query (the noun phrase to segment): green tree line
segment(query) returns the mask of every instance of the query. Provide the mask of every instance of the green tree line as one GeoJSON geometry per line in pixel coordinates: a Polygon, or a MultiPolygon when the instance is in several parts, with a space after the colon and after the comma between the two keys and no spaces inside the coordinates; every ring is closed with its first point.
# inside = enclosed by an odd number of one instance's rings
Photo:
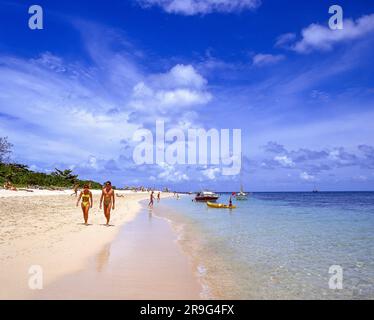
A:
{"type": "Polygon", "coordinates": [[[11,153],[12,144],[7,141],[9,139],[0,137],[0,182],[2,186],[6,182],[10,182],[17,187],[31,187],[36,186],[54,188],[52,187],[63,188],[69,188],[73,185],[78,184],[82,186],[85,184],[90,184],[92,189],[99,189],[102,187],[100,183],[89,180],[82,180],[77,177],[79,176],[73,174],[72,170],[60,170],[56,168],[54,172],[48,173],[35,172],[29,169],[28,166],[21,164],[9,162],[9,156],[11,153]]]}

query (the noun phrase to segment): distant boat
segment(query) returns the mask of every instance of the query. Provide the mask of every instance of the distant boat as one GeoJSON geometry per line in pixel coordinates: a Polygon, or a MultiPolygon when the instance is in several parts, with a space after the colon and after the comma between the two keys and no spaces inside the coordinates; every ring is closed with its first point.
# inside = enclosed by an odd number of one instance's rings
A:
{"type": "Polygon", "coordinates": [[[248,200],[248,194],[244,192],[242,187],[241,185],[241,190],[240,192],[236,194],[236,197],[235,195],[236,200],[240,200],[240,201],[244,200],[248,200]]]}
{"type": "MultiPolygon", "coordinates": [[[[235,195],[236,200],[241,200],[239,201],[248,200],[248,194],[244,192],[243,188],[242,179],[242,170],[240,170],[240,181],[241,185],[240,188],[240,192],[235,195]]],[[[241,157],[242,159],[242,155],[241,153],[241,157]]]]}
{"type": "Polygon", "coordinates": [[[213,192],[207,191],[203,191],[198,193],[197,193],[195,197],[195,201],[204,202],[211,201],[215,202],[214,201],[218,200],[219,196],[219,195],[213,192]]]}
{"type": "Polygon", "coordinates": [[[314,188],[312,192],[314,193],[318,193],[319,191],[314,184],[314,188]]]}

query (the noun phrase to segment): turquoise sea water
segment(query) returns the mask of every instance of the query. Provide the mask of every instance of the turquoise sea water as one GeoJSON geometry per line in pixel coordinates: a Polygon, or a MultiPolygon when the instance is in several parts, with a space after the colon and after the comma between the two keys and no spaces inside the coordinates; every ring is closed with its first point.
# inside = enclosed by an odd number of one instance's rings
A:
{"type": "MultiPolygon", "coordinates": [[[[209,209],[205,203],[192,202],[193,196],[183,196],[179,201],[174,198],[162,200],[155,208],[155,212],[171,221],[179,233],[180,245],[192,256],[202,280],[206,287],[206,296],[242,299],[374,299],[374,193],[368,192],[322,192],[320,193],[253,193],[247,201],[233,201],[239,207],[235,210],[209,209]],[[329,274],[329,268],[334,265],[341,266],[343,273],[343,289],[334,290],[329,288],[329,281],[333,274],[329,274]]],[[[228,202],[229,194],[221,194],[220,202],[228,202]]]]}

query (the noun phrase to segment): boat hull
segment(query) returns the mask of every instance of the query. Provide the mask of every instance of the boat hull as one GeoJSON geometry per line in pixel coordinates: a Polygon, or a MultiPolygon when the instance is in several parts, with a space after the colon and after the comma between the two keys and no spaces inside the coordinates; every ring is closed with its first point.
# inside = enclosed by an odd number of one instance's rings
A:
{"type": "Polygon", "coordinates": [[[241,190],[240,192],[235,195],[236,200],[245,201],[243,200],[248,200],[248,195],[250,195],[246,193],[241,190]]]}
{"type": "Polygon", "coordinates": [[[208,207],[219,209],[234,209],[237,207],[233,205],[231,206],[227,205],[218,203],[213,203],[208,201],[207,203],[208,207]]]}
{"type": "Polygon", "coordinates": [[[236,196],[236,198],[235,196],[236,200],[243,201],[248,200],[248,197],[246,196],[236,196]]]}
{"type": "Polygon", "coordinates": [[[196,196],[195,199],[195,201],[202,202],[209,202],[207,201],[213,202],[217,201],[219,197],[217,196],[218,197],[213,196],[215,197],[205,196],[196,196]]]}

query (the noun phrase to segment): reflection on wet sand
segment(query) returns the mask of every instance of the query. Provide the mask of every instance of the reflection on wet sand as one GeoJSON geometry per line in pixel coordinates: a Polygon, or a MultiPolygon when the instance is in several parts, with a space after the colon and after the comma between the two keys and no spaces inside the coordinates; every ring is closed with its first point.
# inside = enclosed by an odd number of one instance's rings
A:
{"type": "Polygon", "coordinates": [[[110,250],[111,244],[106,244],[102,249],[97,255],[96,258],[96,269],[98,272],[102,272],[107,265],[109,260],[110,254],[110,250]]]}

